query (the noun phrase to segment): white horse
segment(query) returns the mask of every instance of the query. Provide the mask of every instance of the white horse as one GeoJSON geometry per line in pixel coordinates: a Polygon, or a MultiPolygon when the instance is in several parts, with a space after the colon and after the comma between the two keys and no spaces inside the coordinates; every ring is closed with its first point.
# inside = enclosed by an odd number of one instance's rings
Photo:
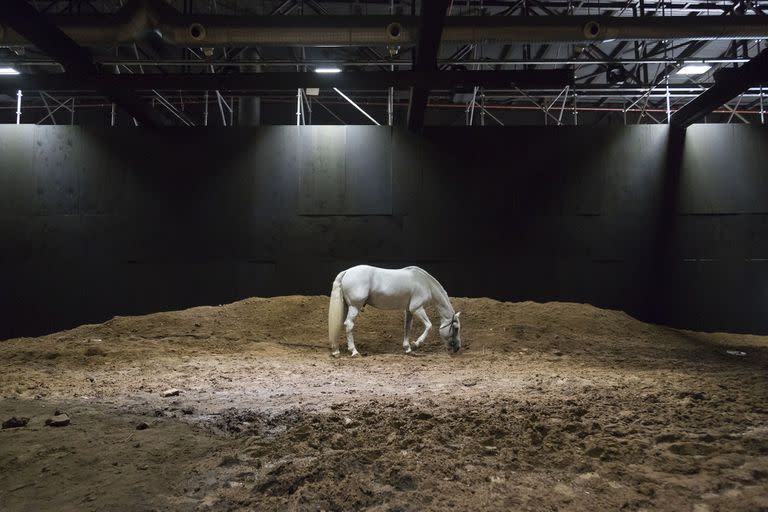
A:
{"type": "Polygon", "coordinates": [[[337,342],[343,324],[346,329],[347,346],[353,357],[359,355],[354,343],[353,334],[354,322],[361,309],[367,304],[380,309],[400,309],[405,311],[405,331],[403,345],[406,353],[410,353],[412,349],[408,339],[414,314],[426,327],[414,344],[418,348],[425,340],[432,326],[424,307],[434,302],[441,319],[439,333],[449,349],[456,353],[461,346],[459,313],[454,312],[447,293],[437,280],[421,268],[412,266],[401,269],[385,269],[364,265],[359,265],[343,271],[337,275],[332,286],[329,310],[329,338],[333,355],[338,357],[339,351],[337,342]]]}

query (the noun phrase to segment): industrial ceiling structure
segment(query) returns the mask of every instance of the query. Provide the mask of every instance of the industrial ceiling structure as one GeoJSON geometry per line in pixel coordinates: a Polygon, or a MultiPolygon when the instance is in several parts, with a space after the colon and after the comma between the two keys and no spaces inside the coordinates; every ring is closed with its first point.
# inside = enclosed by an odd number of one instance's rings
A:
{"type": "Polygon", "coordinates": [[[428,1],[224,0],[6,0],[0,3],[0,114],[3,122],[70,123],[101,122],[114,125],[121,115],[135,125],[168,126],[283,124],[396,124],[419,130],[426,124],[463,125],[669,123],[685,126],[698,121],[764,124],[768,73],[768,0],[647,1],[643,0],[432,0],[428,1]]]}

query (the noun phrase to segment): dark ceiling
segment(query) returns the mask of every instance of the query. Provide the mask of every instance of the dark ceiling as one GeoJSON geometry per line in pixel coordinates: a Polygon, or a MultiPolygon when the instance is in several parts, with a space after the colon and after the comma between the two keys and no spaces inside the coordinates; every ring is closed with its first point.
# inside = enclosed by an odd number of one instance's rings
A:
{"type": "Polygon", "coordinates": [[[111,104],[145,124],[202,125],[213,115],[224,124],[237,124],[240,113],[256,101],[262,110],[285,109],[285,122],[309,122],[309,110],[322,112],[328,122],[341,122],[351,101],[363,110],[376,112],[380,124],[409,124],[415,129],[425,122],[436,124],[513,124],[537,122],[551,124],[584,122],[666,123],[681,108],[723,80],[716,104],[692,105],[693,120],[713,111],[707,121],[763,123],[764,64],[755,62],[748,76],[737,76],[738,69],[763,52],[768,36],[768,0],[683,2],[522,0],[408,2],[404,1],[106,0],[4,0],[0,5],[0,67],[11,67],[22,74],[0,76],[0,101],[8,113],[16,109],[16,88],[23,91],[23,109],[33,109],[39,122],[70,122],[69,110],[110,110],[111,104]],[[689,75],[679,72],[692,63],[706,66],[689,75]],[[319,75],[317,68],[337,67],[342,73],[319,75]],[[450,123],[438,113],[451,111],[450,123]]]}

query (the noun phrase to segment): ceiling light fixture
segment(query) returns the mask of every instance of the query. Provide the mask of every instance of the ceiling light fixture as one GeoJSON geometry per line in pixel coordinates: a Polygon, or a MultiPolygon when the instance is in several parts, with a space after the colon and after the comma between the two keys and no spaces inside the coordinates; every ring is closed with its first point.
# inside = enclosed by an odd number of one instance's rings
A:
{"type": "Polygon", "coordinates": [[[315,68],[315,72],[318,73],[323,73],[327,74],[334,73],[340,73],[341,69],[337,67],[318,67],[320,68],[315,68]]]}
{"type": "Polygon", "coordinates": [[[21,74],[17,70],[11,67],[0,67],[0,75],[16,75],[21,74]]]}
{"type": "Polygon", "coordinates": [[[680,75],[697,75],[702,74],[710,70],[712,66],[707,64],[687,64],[680,68],[676,73],[680,75]]]}

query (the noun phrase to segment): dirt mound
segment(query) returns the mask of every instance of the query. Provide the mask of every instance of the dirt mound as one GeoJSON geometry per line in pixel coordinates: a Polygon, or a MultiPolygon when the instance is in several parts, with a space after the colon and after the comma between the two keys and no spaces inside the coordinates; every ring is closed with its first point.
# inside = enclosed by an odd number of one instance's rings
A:
{"type": "MultiPolygon", "coordinates": [[[[768,346],[768,337],[717,333],[697,333],[644,323],[620,311],[606,310],[586,304],[565,303],[501,302],[485,298],[455,298],[452,303],[462,314],[462,336],[465,350],[505,352],[528,350],[565,353],[577,356],[612,357],[626,350],[650,357],[677,355],[683,357],[695,351],[700,356],[725,354],[727,348],[751,353],[750,360],[764,357],[763,349],[768,346]]],[[[163,340],[204,349],[215,339],[215,350],[237,349],[244,343],[270,342],[291,346],[327,348],[327,318],[328,296],[286,296],[271,298],[252,298],[220,306],[206,306],[134,317],[116,317],[102,324],[87,325],[35,339],[40,343],[98,340],[124,343],[113,348],[126,350],[143,348],[142,341],[163,340]]],[[[403,319],[400,311],[382,311],[367,306],[357,319],[355,331],[356,342],[362,353],[397,353],[401,348],[403,319]]],[[[426,351],[442,350],[434,328],[426,351]]],[[[411,340],[418,336],[422,326],[415,321],[411,340]]],[[[430,318],[438,322],[436,311],[429,310],[430,318]]],[[[49,351],[44,357],[54,357],[49,351]]]]}
{"type": "Polygon", "coordinates": [[[28,426],[0,429],[0,483],[2,510],[323,510],[726,510],[739,511],[768,509],[768,430],[767,337],[694,333],[646,324],[621,313],[579,304],[504,303],[486,299],[453,299],[462,316],[464,346],[456,356],[447,352],[434,332],[426,345],[407,357],[402,351],[402,313],[367,309],[357,318],[356,341],[363,358],[331,357],[326,337],[327,297],[253,298],[227,305],[115,319],[33,339],[14,339],[0,343],[0,419],[29,418],[28,426]],[[66,412],[72,423],[57,429],[45,425],[45,420],[57,410],[66,412]],[[180,392],[162,396],[170,387],[180,392]]]}
{"type": "MultiPolygon", "coordinates": [[[[157,313],[140,316],[124,317],[118,316],[102,324],[85,325],[74,329],[40,337],[44,339],[52,336],[61,339],[84,335],[141,333],[144,337],[161,337],[178,336],[181,332],[197,336],[211,334],[225,337],[229,334],[264,335],[295,341],[297,337],[325,343],[328,301],[327,296],[286,296],[270,298],[251,298],[225,305],[196,307],[184,310],[157,313]]],[[[587,304],[522,302],[518,303],[501,302],[484,298],[457,298],[452,300],[456,309],[463,312],[463,332],[468,337],[478,336],[493,329],[504,332],[514,329],[521,329],[540,334],[568,331],[576,335],[587,334],[602,336],[619,335],[635,336],[649,334],[649,326],[619,311],[603,310],[587,304]]],[[[378,310],[367,306],[358,319],[358,328],[370,329],[377,325],[380,329],[394,330],[399,335],[402,328],[402,312],[378,310]]],[[[436,311],[430,310],[430,318],[437,320],[436,311]]],[[[414,331],[421,327],[415,323],[414,331]]]]}

